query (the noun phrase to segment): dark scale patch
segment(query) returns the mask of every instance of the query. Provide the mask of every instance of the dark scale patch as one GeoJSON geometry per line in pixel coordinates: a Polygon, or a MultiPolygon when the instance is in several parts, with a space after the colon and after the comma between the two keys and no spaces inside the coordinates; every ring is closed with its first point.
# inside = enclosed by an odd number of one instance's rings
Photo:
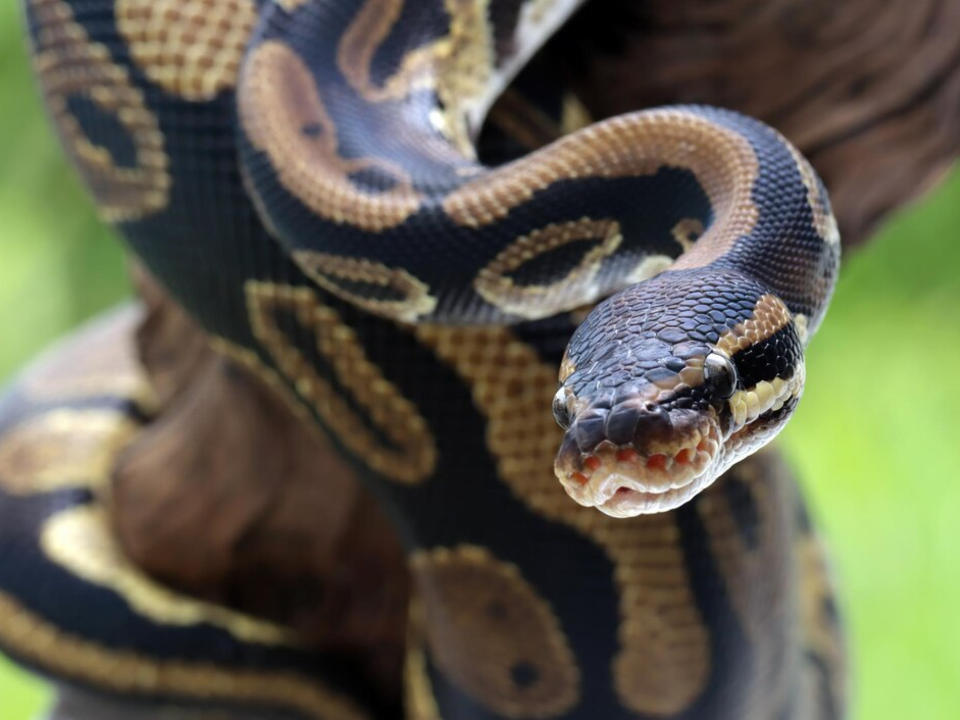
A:
{"type": "MultiPolygon", "coordinates": [[[[510,85],[510,91],[554,125],[558,134],[561,126],[564,97],[569,90],[556,63],[545,62],[542,56],[536,55],[523,69],[510,85]]],[[[496,166],[516,159],[537,148],[525,146],[492,119],[500,112],[499,104],[511,102],[507,96],[496,103],[483,124],[477,143],[477,153],[481,163],[487,166],[496,166]]],[[[543,127],[533,127],[532,137],[544,142],[551,140],[542,134],[543,127]]],[[[522,116],[515,118],[522,126],[527,126],[530,121],[522,116]]],[[[515,113],[508,110],[507,114],[511,116],[515,113]]]]}
{"type": "Polygon", "coordinates": [[[567,314],[563,314],[546,319],[521,323],[513,327],[513,331],[516,336],[536,351],[538,356],[542,361],[559,367],[570,339],[576,327],[575,320],[567,314]]]}
{"type": "Polygon", "coordinates": [[[72,95],[67,98],[67,106],[69,111],[77,121],[83,133],[92,144],[105,150],[109,153],[115,165],[124,168],[135,168],[137,164],[137,153],[135,143],[126,129],[113,114],[106,112],[95,102],[83,95],[72,95]]]}
{"type": "Polygon", "coordinates": [[[701,385],[691,388],[686,388],[673,394],[673,396],[665,399],[660,402],[661,408],[665,411],[669,411],[675,409],[693,409],[705,411],[712,405],[717,405],[721,400],[705,385],[701,385]]]}
{"type": "Polygon", "coordinates": [[[510,677],[515,686],[522,689],[526,689],[534,686],[540,680],[540,674],[535,665],[527,662],[520,662],[513,665],[510,669],[510,677]]]}
{"type": "Polygon", "coordinates": [[[755,498],[748,485],[734,476],[730,476],[720,487],[726,496],[734,518],[736,522],[736,528],[739,535],[748,549],[755,550],[759,547],[760,527],[760,515],[755,498]]]}
{"type": "MultiPolygon", "coordinates": [[[[399,16],[388,34],[373,56],[370,69],[371,79],[376,85],[381,86],[398,71],[407,55],[419,47],[423,47],[447,34],[449,30],[450,19],[443,6],[442,0],[417,0],[413,2],[404,2],[399,16]]],[[[363,3],[357,3],[357,8],[361,7],[363,3]]]]}
{"type": "Polygon", "coordinates": [[[368,193],[381,193],[389,191],[397,186],[398,180],[388,172],[381,168],[375,167],[368,167],[349,174],[349,180],[359,189],[368,193]]]}
{"type": "Polygon", "coordinates": [[[493,29],[496,60],[498,66],[515,53],[515,33],[520,16],[520,11],[526,0],[491,0],[488,10],[488,17],[493,29]]]}
{"type": "Polygon", "coordinates": [[[561,281],[571,273],[583,259],[586,254],[601,244],[602,239],[571,242],[538,254],[515,269],[505,274],[516,284],[525,287],[541,285],[547,285],[561,281]]]}
{"type": "Polygon", "coordinates": [[[733,360],[737,367],[743,387],[750,388],[762,381],[770,381],[778,377],[786,379],[793,375],[802,357],[802,348],[795,329],[791,324],[779,330],[768,338],[734,354],[733,360]]]}
{"type": "Polygon", "coordinates": [[[301,134],[310,138],[318,138],[322,136],[324,132],[324,129],[322,125],[318,123],[308,123],[301,128],[301,134]]]}

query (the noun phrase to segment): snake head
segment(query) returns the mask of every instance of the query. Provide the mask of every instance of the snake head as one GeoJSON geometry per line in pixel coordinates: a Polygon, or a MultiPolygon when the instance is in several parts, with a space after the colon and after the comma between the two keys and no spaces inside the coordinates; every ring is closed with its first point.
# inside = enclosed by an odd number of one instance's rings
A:
{"type": "Polygon", "coordinates": [[[694,497],[734,463],[763,446],[780,431],[800,400],[804,377],[801,326],[781,300],[738,273],[714,272],[694,282],[687,272],[668,273],[616,295],[599,305],[578,329],[571,340],[560,371],[560,387],[554,399],[554,415],[566,431],[554,468],[568,494],[577,502],[618,518],[671,510],[694,497]]]}

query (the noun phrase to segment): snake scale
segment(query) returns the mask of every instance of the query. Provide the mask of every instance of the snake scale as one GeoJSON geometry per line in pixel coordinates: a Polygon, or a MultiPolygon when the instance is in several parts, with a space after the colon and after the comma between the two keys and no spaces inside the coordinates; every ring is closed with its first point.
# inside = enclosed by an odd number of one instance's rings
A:
{"type": "MultiPolygon", "coordinates": [[[[823,318],[837,274],[840,240],[824,188],[807,161],[771,128],[729,111],[689,106],[649,110],[592,123],[573,94],[538,83],[523,67],[580,3],[560,0],[24,0],[37,76],[61,140],[106,220],[117,225],[136,255],[210,335],[217,348],[287,392],[365,478],[399,529],[415,583],[407,650],[405,716],[413,720],[484,718],[810,720],[843,717],[844,653],[824,559],[797,489],[772,450],[759,451],[782,427],[799,402],[804,380],[803,348],[823,318]]],[[[389,717],[344,663],[301,647],[285,628],[164,589],[125,560],[112,538],[104,510],[112,462],[151,417],[150,392],[124,348],[134,320],[122,313],[96,324],[9,390],[0,409],[0,648],[65,687],[65,718],[72,692],[137,717],[151,707],[179,708],[175,717],[285,717],[337,720],[389,717]]]]}

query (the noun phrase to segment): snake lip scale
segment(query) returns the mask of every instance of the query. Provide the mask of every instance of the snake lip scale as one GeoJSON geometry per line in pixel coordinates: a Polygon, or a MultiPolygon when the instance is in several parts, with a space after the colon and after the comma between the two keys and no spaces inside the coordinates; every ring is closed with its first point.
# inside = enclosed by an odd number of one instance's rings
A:
{"type": "Polygon", "coordinates": [[[695,495],[710,480],[721,460],[721,441],[719,428],[713,421],[700,429],[693,429],[668,446],[657,442],[647,444],[635,443],[618,446],[607,440],[602,441],[593,451],[579,454],[576,471],[568,468],[564,462],[558,461],[556,471],[564,488],[573,500],[586,507],[594,507],[613,517],[629,517],[640,513],[658,512],[667,507],[681,504],[695,495]]]}

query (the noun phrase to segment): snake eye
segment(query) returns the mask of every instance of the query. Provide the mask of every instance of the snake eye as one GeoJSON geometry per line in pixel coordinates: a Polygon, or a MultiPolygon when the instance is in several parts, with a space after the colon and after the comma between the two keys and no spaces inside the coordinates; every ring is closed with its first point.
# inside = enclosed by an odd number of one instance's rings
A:
{"type": "Polygon", "coordinates": [[[711,388],[714,393],[725,399],[729,398],[733,395],[737,388],[739,380],[737,370],[733,362],[727,357],[718,353],[711,353],[705,358],[703,370],[705,383],[711,388]]]}
{"type": "Polygon", "coordinates": [[[571,423],[571,417],[567,406],[565,389],[562,386],[555,395],[553,400],[552,407],[553,414],[557,422],[564,430],[568,429],[571,423]]]}

